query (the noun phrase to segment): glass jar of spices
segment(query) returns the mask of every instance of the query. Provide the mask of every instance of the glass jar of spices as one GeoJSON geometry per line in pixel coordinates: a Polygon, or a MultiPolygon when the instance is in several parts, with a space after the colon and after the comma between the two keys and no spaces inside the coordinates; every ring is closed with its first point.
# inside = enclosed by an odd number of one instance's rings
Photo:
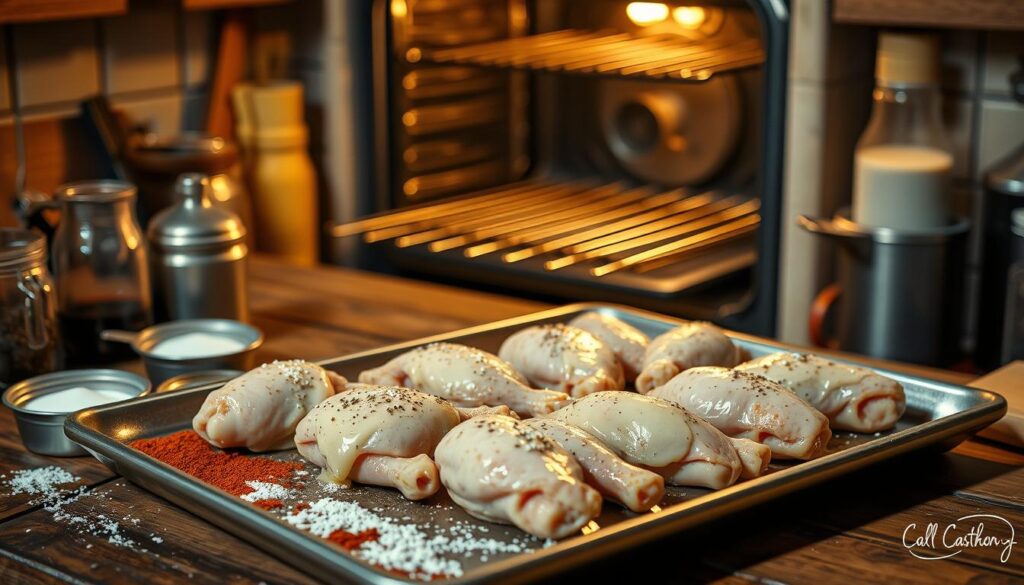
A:
{"type": "Polygon", "coordinates": [[[44,236],[32,231],[0,227],[0,384],[10,384],[27,378],[61,369],[63,365],[63,355],[58,331],[53,281],[46,265],[47,246],[44,236]]]}

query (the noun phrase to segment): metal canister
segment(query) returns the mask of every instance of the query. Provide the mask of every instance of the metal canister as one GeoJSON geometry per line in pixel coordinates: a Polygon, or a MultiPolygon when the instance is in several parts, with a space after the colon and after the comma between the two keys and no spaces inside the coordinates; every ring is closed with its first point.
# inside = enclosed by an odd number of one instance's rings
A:
{"type": "Polygon", "coordinates": [[[247,266],[248,248],[245,241],[246,229],[237,215],[219,206],[214,206],[211,200],[212,189],[209,177],[199,172],[179,175],[176,186],[177,203],[154,216],[147,231],[152,251],[152,272],[154,283],[154,308],[159,320],[218,318],[248,321],[247,266]]]}
{"type": "Polygon", "coordinates": [[[840,349],[882,358],[936,366],[947,366],[959,358],[964,263],[969,222],[962,218],[946,227],[924,232],[908,232],[885,228],[867,227],[849,220],[848,210],[841,210],[830,220],[799,216],[801,228],[828,237],[840,245],[838,275],[842,292],[838,308],[838,340],[840,349]]]}

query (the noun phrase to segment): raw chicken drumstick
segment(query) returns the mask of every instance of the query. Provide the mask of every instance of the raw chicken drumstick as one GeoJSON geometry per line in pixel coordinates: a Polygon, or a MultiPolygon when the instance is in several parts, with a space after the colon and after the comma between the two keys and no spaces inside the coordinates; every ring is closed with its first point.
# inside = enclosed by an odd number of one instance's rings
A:
{"type": "Polygon", "coordinates": [[[699,367],[686,370],[648,394],[668,400],[697,414],[731,437],[746,438],[767,445],[775,458],[813,459],[824,451],[831,436],[828,419],[789,389],[760,375],[717,367],[699,367]]]}
{"type": "Polygon", "coordinates": [[[615,354],[622,366],[626,382],[633,382],[643,367],[644,355],[650,342],[649,338],[642,332],[625,322],[615,317],[594,311],[583,314],[570,321],[569,325],[585,330],[604,342],[615,354]]]}
{"type": "Polygon", "coordinates": [[[578,428],[556,420],[535,418],[523,422],[528,426],[537,430],[555,441],[564,449],[573,455],[582,468],[586,482],[606,497],[621,504],[634,512],[644,512],[660,502],[664,494],[664,479],[656,473],[637,467],[626,462],[591,435],[578,428]]]}
{"type": "Polygon", "coordinates": [[[442,481],[452,499],[472,515],[485,520],[512,524],[529,533],[542,538],[562,538],[577,532],[600,513],[602,500],[600,494],[585,483],[582,470],[572,455],[542,433],[520,421],[505,416],[485,415],[465,421],[452,430],[437,446],[436,459],[442,481]]]}
{"type": "Polygon", "coordinates": [[[574,397],[580,397],[598,391],[622,390],[624,386],[623,370],[613,351],[603,342],[584,330],[560,324],[532,326],[519,331],[507,338],[501,346],[498,355],[535,386],[563,392],[574,397]]]}
{"type": "Polygon", "coordinates": [[[902,385],[896,381],[863,367],[841,364],[814,355],[791,353],[775,353],[738,365],[737,370],[756,373],[786,386],[829,418],[833,429],[869,433],[891,429],[903,414],[907,405],[902,385]]]}
{"type": "Polygon", "coordinates": [[[595,437],[629,463],[649,469],[663,476],[670,485],[695,486],[719,489],[732,485],[739,478],[745,467],[731,440],[708,423],[666,400],[627,392],[603,392],[589,395],[554,413],[548,417],[580,428],[595,437]]]}
{"type": "Polygon", "coordinates": [[[508,364],[492,354],[478,349],[452,343],[433,343],[401,354],[380,367],[364,371],[359,376],[359,382],[375,384],[404,386],[443,398],[458,406],[470,407],[487,405],[492,406],[506,405],[521,415],[537,415],[552,412],[569,402],[569,395],[559,392],[529,388],[525,379],[508,364]]]}
{"type": "Polygon", "coordinates": [[[732,367],[741,362],[741,352],[722,331],[710,323],[700,322],[690,322],[669,331],[655,338],[650,344],[645,354],[642,369],[636,380],[636,387],[639,392],[646,393],[658,386],[663,385],[680,372],[693,367],[704,366],[732,367]]]}
{"type": "Polygon", "coordinates": [[[319,480],[347,485],[352,481],[397,488],[409,500],[419,500],[433,495],[440,487],[437,469],[431,456],[442,437],[460,422],[460,413],[451,405],[436,397],[404,388],[350,383],[346,389],[315,407],[298,425],[295,436],[295,445],[302,456],[322,469],[319,480]]]}
{"type": "Polygon", "coordinates": [[[295,426],[312,408],[345,386],[346,380],[337,374],[325,370],[318,365],[300,360],[290,360],[264,364],[228,382],[221,388],[210,393],[193,419],[193,428],[203,438],[217,447],[246,447],[253,451],[266,451],[292,448],[295,426]]]}

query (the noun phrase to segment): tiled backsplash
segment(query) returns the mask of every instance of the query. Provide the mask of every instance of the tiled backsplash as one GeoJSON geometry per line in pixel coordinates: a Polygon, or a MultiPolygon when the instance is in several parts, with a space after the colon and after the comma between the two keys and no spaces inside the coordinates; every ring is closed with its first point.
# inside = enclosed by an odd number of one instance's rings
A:
{"type": "MultiPolygon", "coordinates": [[[[175,134],[185,130],[200,128],[205,112],[207,84],[211,69],[214,14],[207,12],[184,12],[177,0],[149,0],[133,3],[127,15],[109,18],[12,25],[0,30],[0,34],[13,34],[22,108],[28,120],[77,116],[80,99],[99,93],[107,94],[115,108],[124,109],[134,123],[143,124],[162,134],[175,134]]],[[[0,124],[10,125],[11,101],[7,91],[6,59],[0,59],[4,86],[0,93],[0,124]]]]}

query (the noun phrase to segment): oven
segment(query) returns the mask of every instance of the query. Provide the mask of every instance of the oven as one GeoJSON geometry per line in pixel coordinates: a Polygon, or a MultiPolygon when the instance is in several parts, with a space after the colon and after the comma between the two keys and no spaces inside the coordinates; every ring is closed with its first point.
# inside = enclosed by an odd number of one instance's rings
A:
{"type": "Polygon", "coordinates": [[[359,150],[356,166],[371,173],[358,206],[372,214],[331,226],[332,237],[357,242],[366,266],[547,298],[621,302],[763,335],[775,333],[788,22],[785,4],[777,0],[658,3],[615,0],[379,0],[372,3],[367,71],[373,76],[368,125],[372,147],[359,150]]]}

